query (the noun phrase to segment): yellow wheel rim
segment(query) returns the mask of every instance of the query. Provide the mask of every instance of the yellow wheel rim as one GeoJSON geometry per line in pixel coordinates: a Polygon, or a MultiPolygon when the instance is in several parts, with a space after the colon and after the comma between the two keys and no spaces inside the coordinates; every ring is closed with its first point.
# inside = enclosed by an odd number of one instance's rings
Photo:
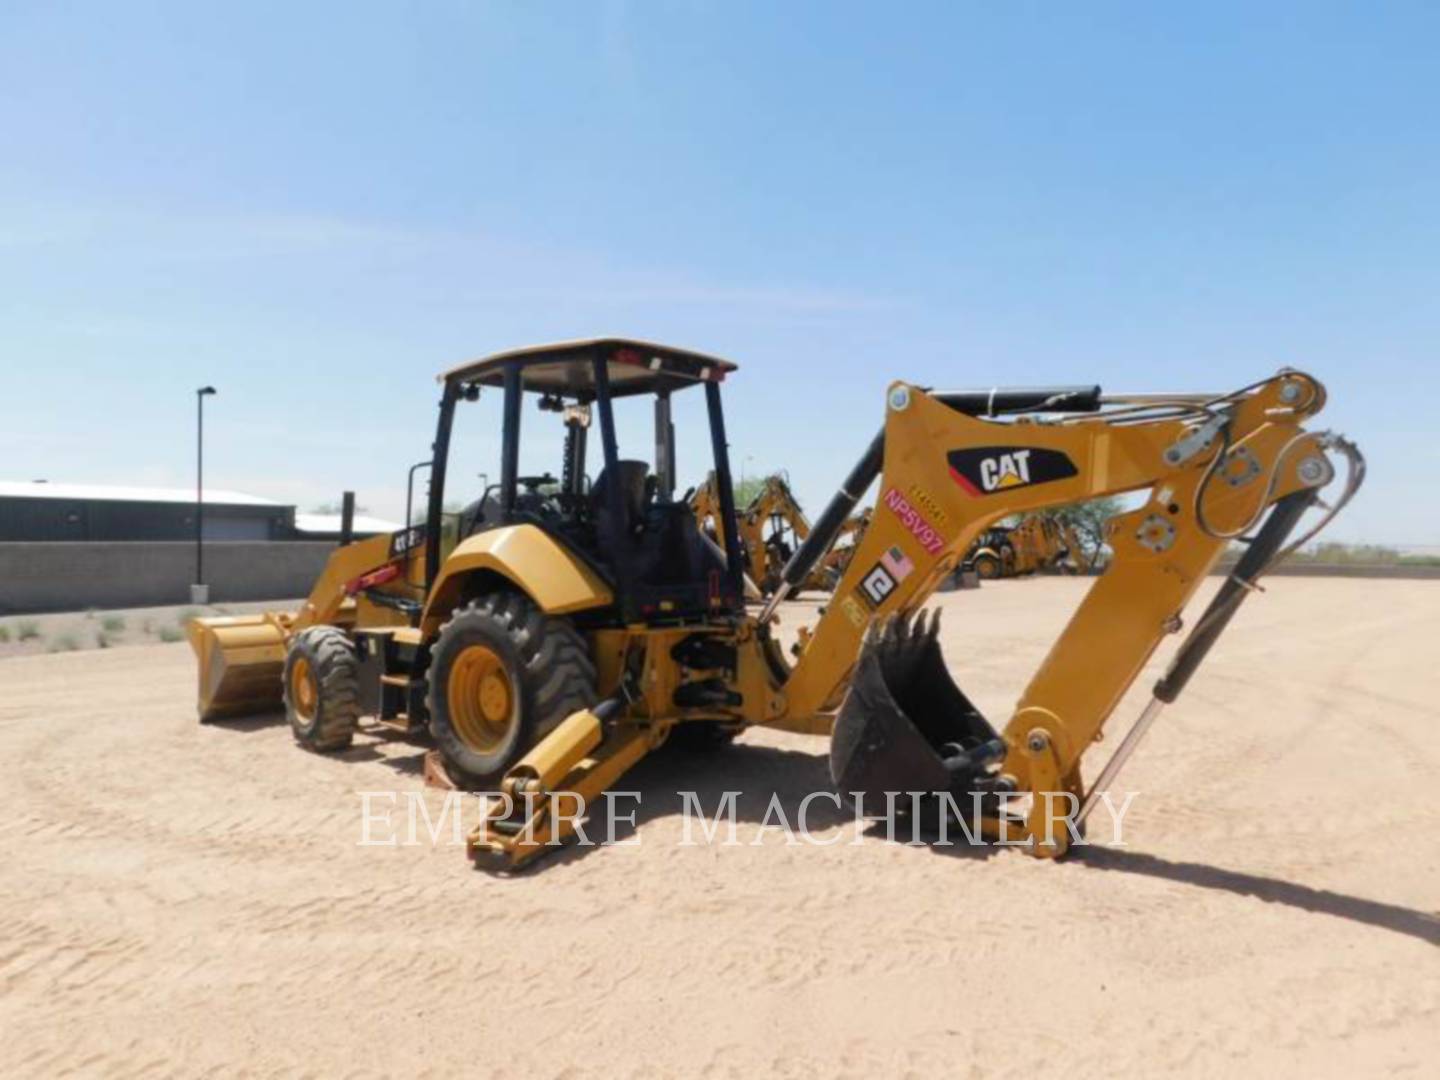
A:
{"type": "Polygon", "coordinates": [[[515,696],[510,677],[501,658],[487,646],[472,645],[465,648],[452,663],[447,686],[447,702],[454,731],[471,750],[488,755],[501,748],[516,719],[515,696]]]}
{"type": "Polygon", "coordinates": [[[314,718],[318,696],[318,692],[309,660],[303,656],[296,658],[291,670],[290,681],[291,701],[296,712],[302,719],[309,720],[314,718]]]}

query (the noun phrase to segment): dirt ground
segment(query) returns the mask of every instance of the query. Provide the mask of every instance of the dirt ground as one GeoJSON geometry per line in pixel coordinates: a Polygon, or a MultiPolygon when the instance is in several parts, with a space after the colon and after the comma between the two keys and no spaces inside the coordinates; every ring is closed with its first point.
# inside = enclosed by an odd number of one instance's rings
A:
{"type": "MultiPolygon", "coordinates": [[[[662,751],[621,784],[643,796],[633,845],[570,850],[510,879],[476,872],[449,843],[361,847],[361,791],[417,792],[422,746],[367,737],[336,759],[299,752],[279,718],[200,728],[193,718],[193,661],[184,643],[0,660],[0,742],[9,822],[0,834],[0,1076],[251,1073],[268,1075],[821,1076],[1432,1075],[1440,1048],[1440,816],[1433,793],[1440,749],[1434,649],[1440,637],[1440,583],[1284,578],[1247,606],[1181,701],[1165,713],[1118,786],[1137,795],[1119,848],[1092,849],[1057,865],[1018,853],[889,844],[820,801],[810,824],[835,846],[787,845],[782,831],[757,829],[773,793],[793,818],[806,794],[828,787],[823,740],[756,732],[708,759],[662,751]],[[724,790],[739,789],[740,846],[684,845],[678,790],[694,790],[709,811],[724,790]]],[[[942,597],[951,669],[988,715],[1000,721],[1087,583],[1056,579],[1002,583],[942,597]]],[[[1142,707],[1163,652],[1112,722],[1115,736],[1142,707]]],[[[406,832],[401,810],[371,837],[406,832]]]]}

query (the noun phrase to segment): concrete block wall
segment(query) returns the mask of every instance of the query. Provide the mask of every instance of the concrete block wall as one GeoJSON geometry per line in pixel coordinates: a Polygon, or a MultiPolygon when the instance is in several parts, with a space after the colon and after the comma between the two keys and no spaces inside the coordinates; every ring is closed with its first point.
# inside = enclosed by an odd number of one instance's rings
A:
{"type": "MultiPolygon", "coordinates": [[[[0,543],[0,615],[57,611],[187,604],[194,575],[195,545],[183,542],[59,542],[55,543],[0,543]]],[[[287,598],[307,595],[335,545],[330,542],[207,541],[204,551],[205,575],[212,603],[287,598]]]]}

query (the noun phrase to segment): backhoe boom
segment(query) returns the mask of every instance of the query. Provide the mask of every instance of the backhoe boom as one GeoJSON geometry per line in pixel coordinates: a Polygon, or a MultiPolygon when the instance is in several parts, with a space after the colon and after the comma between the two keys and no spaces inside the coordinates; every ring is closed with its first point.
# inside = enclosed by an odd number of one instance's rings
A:
{"type": "MultiPolygon", "coordinates": [[[[1131,398],[1111,408],[1097,386],[935,393],[898,381],[887,391],[885,424],[780,575],[779,587],[761,614],[711,628],[716,642],[734,650],[733,667],[705,675],[731,692],[712,701],[710,721],[832,735],[831,772],[841,792],[916,790],[939,796],[978,796],[985,802],[985,834],[1023,843],[1039,854],[1060,855],[1068,842],[1051,815],[1084,802],[1080,760],[1163,637],[1179,629],[1186,604],[1232,540],[1260,527],[1249,556],[1197,626],[1157,691],[1157,700],[1172,700],[1258,577],[1271,565],[1305,509],[1335,474],[1326,452],[1338,448],[1351,457],[1350,484],[1325,521],[1348,501],[1364,472],[1357,452],[1341,439],[1306,432],[1300,425],[1324,405],[1324,389],[1309,375],[1288,370],[1229,395],[1131,398]],[[937,649],[938,622],[918,612],[983,530],[1002,518],[1105,496],[1143,492],[1143,502],[1109,521],[1110,566],[1094,583],[1003,725],[993,728],[951,680],[937,649]],[[771,636],[774,610],[813,571],[859,500],[878,478],[876,509],[819,621],[801,633],[793,666],[771,636]],[[1018,814],[1000,804],[1021,796],[1018,814]]],[[[539,853],[482,824],[471,846],[519,862],[539,853]]],[[[652,747],[676,724],[702,717],[692,710],[652,708],[644,721],[652,747]]],[[[549,775],[556,791],[595,790],[591,778],[606,762],[598,753],[565,776],[549,775]]],[[[575,758],[543,742],[530,757],[537,761],[575,758]]],[[[623,742],[633,755],[638,735],[623,742]]]]}

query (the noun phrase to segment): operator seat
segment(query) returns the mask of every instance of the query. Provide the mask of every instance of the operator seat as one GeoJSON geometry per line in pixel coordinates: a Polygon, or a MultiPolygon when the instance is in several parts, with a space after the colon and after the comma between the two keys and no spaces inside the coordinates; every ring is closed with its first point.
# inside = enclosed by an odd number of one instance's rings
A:
{"type": "Polygon", "coordinates": [[[642,613],[648,607],[673,614],[710,611],[711,592],[718,587],[725,570],[724,553],[702,539],[692,508],[686,503],[656,498],[658,482],[644,461],[621,460],[615,469],[603,470],[589,493],[601,558],[628,577],[642,613]],[[618,521],[611,502],[616,485],[621,490],[622,516],[618,521]]]}
{"type": "Polygon", "coordinates": [[[655,482],[651,476],[648,463],[640,460],[619,460],[615,467],[602,470],[592,487],[590,494],[594,516],[602,542],[607,544],[632,537],[644,522],[645,508],[654,492],[655,482]],[[621,495],[621,518],[617,522],[614,518],[612,489],[619,486],[621,495]]]}

